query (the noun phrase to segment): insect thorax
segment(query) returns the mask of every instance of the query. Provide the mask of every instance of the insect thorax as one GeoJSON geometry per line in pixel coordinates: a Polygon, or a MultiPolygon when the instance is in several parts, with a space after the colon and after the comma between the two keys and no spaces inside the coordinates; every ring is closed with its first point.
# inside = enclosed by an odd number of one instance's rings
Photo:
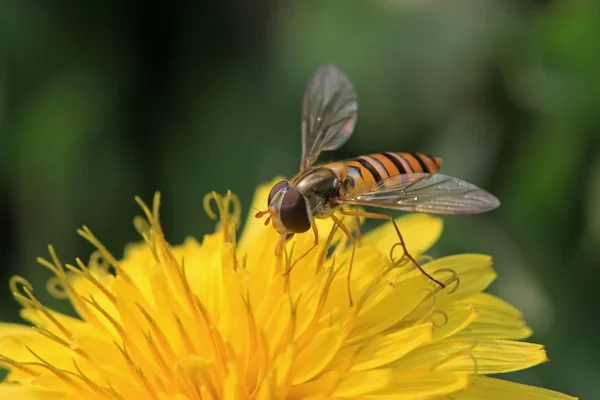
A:
{"type": "Polygon", "coordinates": [[[302,193],[308,201],[308,205],[312,212],[313,217],[318,218],[327,218],[333,213],[332,200],[338,197],[341,183],[334,171],[328,168],[316,168],[307,171],[300,175],[292,182],[291,186],[302,193]]]}

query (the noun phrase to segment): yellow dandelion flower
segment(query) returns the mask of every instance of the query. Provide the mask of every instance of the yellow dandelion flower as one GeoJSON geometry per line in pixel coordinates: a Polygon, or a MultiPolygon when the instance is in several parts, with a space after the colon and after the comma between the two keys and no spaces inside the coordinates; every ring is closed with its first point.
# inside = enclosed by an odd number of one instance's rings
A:
{"type": "MultiPolygon", "coordinates": [[[[440,219],[420,214],[397,219],[412,253],[422,261],[426,270],[446,283],[444,291],[402,260],[389,260],[395,236],[389,223],[365,235],[356,254],[352,283],[356,304],[349,308],[344,270],[348,266],[349,244],[328,222],[321,222],[322,247],[298,263],[288,278],[281,275],[286,261],[278,262],[273,253],[278,234],[250,216],[238,244],[234,234],[240,219],[239,201],[231,194],[221,196],[213,193],[206,201],[208,212],[216,202],[221,220],[215,232],[199,242],[191,238],[173,248],[166,242],[159,220],[157,195],[151,210],[141,203],[147,219],[136,218],[135,225],[145,241],[127,247],[123,259],[115,259],[86,226],[79,233],[97,248],[87,264],[78,259],[74,265],[63,264],[50,247],[51,261],[38,260],[57,275],[48,285],[51,293],[69,300],[80,317],[74,318],[47,308],[38,301],[31,285],[23,277],[13,277],[10,288],[23,307],[22,317],[33,326],[0,323],[0,362],[9,372],[0,386],[0,398],[39,399],[352,399],[574,399],[566,395],[484,376],[527,368],[546,361],[546,353],[541,345],[519,341],[531,334],[517,310],[496,297],[482,292],[496,276],[487,255],[465,254],[428,261],[424,253],[435,242],[443,227],[440,219]]],[[[296,253],[312,245],[311,234],[298,236],[293,242],[296,253]]],[[[254,204],[264,204],[272,184],[259,187],[254,204]]]]}

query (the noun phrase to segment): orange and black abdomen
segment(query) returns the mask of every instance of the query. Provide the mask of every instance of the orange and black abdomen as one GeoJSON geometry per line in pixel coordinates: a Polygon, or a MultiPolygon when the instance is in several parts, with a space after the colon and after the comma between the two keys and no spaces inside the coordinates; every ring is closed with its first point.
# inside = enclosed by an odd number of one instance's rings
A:
{"type": "Polygon", "coordinates": [[[435,173],[440,169],[442,161],[439,157],[431,156],[420,153],[394,152],[385,152],[361,156],[344,162],[349,168],[348,177],[353,179],[355,185],[360,186],[366,189],[390,177],[401,174],[424,173],[435,173]]]}

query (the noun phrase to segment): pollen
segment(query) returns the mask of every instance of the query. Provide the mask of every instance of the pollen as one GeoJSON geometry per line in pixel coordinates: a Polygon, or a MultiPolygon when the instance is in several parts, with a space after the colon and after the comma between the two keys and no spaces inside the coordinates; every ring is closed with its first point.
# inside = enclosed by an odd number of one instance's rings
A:
{"type": "MultiPolygon", "coordinates": [[[[347,237],[328,221],[319,221],[320,246],[290,269],[294,254],[302,254],[314,244],[311,233],[296,236],[279,258],[273,253],[279,239],[275,230],[249,215],[238,241],[242,210],[239,198],[229,191],[223,195],[213,192],[204,198],[204,208],[209,217],[217,221],[214,231],[199,240],[189,237],[180,245],[170,246],[160,223],[158,193],[150,206],[136,198],[144,215],[133,220],[141,240],[126,246],[123,257],[115,257],[86,226],[77,232],[95,248],[87,261],[62,262],[51,245],[48,258],[37,261],[55,275],[45,287],[52,295],[71,304],[78,317],[68,316],[42,305],[32,286],[24,277],[14,276],[8,284],[27,324],[0,323],[0,363],[9,373],[0,386],[0,398],[39,399],[326,399],[352,399],[491,398],[574,399],[566,395],[485,376],[532,367],[548,360],[543,346],[522,341],[532,333],[513,306],[483,291],[496,277],[489,255],[463,254],[434,259],[425,254],[442,232],[441,219],[419,214],[397,219],[411,253],[429,274],[444,283],[445,289],[427,279],[405,259],[390,222],[363,235],[355,255],[351,286],[357,300],[352,308],[348,305],[346,277],[351,249],[347,237]]],[[[256,209],[265,204],[270,188],[279,180],[258,187],[253,203],[256,209]]]]}

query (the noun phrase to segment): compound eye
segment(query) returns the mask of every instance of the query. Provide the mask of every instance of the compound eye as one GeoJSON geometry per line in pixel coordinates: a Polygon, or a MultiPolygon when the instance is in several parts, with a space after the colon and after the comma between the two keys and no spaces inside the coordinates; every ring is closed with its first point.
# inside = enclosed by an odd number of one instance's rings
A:
{"type": "Polygon", "coordinates": [[[291,232],[298,233],[302,233],[307,231],[310,229],[311,225],[306,207],[305,200],[301,193],[293,189],[289,189],[284,193],[280,210],[280,218],[284,227],[291,232]]]}
{"type": "Polygon", "coordinates": [[[268,199],[267,207],[271,205],[271,202],[274,196],[281,190],[287,186],[288,186],[288,182],[286,181],[281,181],[274,185],[269,194],[268,199]]]}

